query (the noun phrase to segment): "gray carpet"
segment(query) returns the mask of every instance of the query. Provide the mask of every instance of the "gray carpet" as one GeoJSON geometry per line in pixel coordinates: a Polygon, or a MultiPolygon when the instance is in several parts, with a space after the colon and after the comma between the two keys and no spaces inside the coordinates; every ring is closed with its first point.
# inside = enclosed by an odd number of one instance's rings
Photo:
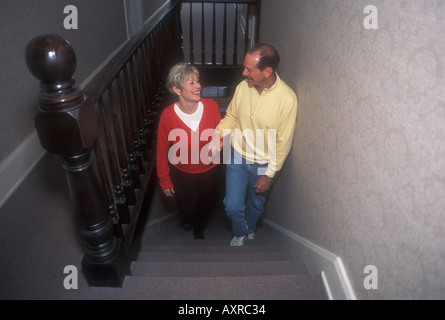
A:
{"type": "Polygon", "coordinates": [[[127,277],[125,285],[137,291],[135,284],[142,284],[142,288],[151,288],[151,290],[142,289],[137,293],[142,299],[219,300],[320,300],[327,299],[320,276],[309,276],[302,261],[294,258],[289,248],[275,231],[269,227],[261,225],[254,240],[247,241],[244,247],[230,247],[229,243],[232,235],[228,221],[224,214],[219,211],[212,219],[205,232],[206,240],[194,240],[191,232],[183,231],[177,218],[169,219],[159,227],[146,229],[139,255],[131,267],[132,277],[127,277]]]}

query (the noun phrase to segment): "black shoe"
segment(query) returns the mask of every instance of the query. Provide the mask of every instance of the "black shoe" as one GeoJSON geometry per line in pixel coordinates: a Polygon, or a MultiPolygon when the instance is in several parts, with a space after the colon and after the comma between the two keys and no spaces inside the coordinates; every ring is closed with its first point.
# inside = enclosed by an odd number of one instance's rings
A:
{"type": "Polygon", "coordinates": [[[194,237],[195,239],[199,239],[203,240],[205,239],[203,231],[196,231],[195,229],[194,233],[194,237]]]}

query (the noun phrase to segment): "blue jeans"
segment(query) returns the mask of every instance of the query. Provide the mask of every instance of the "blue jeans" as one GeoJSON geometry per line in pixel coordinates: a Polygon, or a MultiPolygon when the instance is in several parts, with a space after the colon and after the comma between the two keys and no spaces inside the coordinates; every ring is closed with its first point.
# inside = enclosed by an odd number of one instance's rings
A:
{"type": "Polygon", "coordinates": [[[247,163],[243,157],[232,148],[231,151],[231,162],[227,163],[226,182],[226,195],[224,201],[227,216],[232,220],[232,229],[235,236],[240,237],[246,235],[255,231],[257,222],[263,213],[266,198],[265,194],[257,194],[254,186],[264,170],[267,166],[267,164],[262,165],[253,163],[247,163]]]}

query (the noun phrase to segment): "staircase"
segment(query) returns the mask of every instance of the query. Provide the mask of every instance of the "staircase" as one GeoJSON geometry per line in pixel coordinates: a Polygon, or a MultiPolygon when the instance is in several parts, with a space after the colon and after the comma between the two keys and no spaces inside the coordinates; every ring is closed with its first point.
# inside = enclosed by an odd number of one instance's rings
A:
{"type": "Polygon", "coordinates": [[[191,231],[184,231],[180,226],[177,216],[148,229],[142,240],[139,254],[131,266],[131,276],[126,278],[123,289],[131,288],[134,295],[141,299],[194,300],[312,300],[327,299],[320,276],[308,275],[304,265],[300,260],[294,258],[290,249],[273,229],[264,225],[260,226],[255,240],[250,240],[242,247],[229,247],[232,234],[226,217],[219,212],[212,219],[205,232],[206,240],[195,240],[191,231]]]}
{"type": "Polygon", "coordinates": [[[222,174],[219,197],[204,233],[205,240],[194,240],[192,231],[185,231],[182,227],[174,204],[162,201],[159,188],[155,190],[148,214],[154,219],[154,214],[160,217],[157,223],[148,223],[139,233],[139,246],[133,247],[130,274],[125,277],[122,288],[91,287],[83,294],[82,299],[139,300],[301,300],[328,300],[321,275],[309,275],[303,261],[292,252],[291,247],[285,236],[260,220],[256,233],[256,240],[246,240],[244,247],[232,247],[228,245],[232,238],[231,223],[224,213],[223,201],[225,180],[222,174]]]}

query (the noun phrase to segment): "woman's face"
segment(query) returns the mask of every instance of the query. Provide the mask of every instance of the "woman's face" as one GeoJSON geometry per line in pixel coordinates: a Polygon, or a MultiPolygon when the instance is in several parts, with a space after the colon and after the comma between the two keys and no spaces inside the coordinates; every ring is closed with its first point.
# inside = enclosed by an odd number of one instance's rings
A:
{"type": "Polygon", "coordinates": [[[200,84],[198,76],[194,73],[189,79],[183,82],[182,87],[183,85],[182,91],[180,91],[180,95],[184,100],[192,102],[199,102],[201,98],[201,84],[200,84]]]}

